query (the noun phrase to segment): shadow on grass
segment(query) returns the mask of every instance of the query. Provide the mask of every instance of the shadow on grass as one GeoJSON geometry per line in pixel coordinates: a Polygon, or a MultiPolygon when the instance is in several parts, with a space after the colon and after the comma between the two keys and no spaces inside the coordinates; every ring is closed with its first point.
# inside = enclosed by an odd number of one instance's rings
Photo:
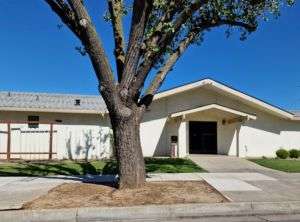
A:
{"type": "Polygon", "coordinates": [[[94,175],[98,175],[102,173],[102,167],[98,166],[89,162],[46,162],[48,163],[42,162],[20,162],[16,163],[12,163],[4,164],[0,165],[0,176],[37,176],[60,175],[84,175],[89,174],[94,175]]]}
{"type": "MultiPolygon", "coordinates": [[[[69,176],[80,175],[116,175],[118,172],[118,168],[116,160],[100,160],[98,161],[51,161],[53,162],[45,161],[24,161],[12,163],[7,163],[0,164],[0,176],[42,176],[65,175],[69,176]]],[[[147,173],[183,173],[202,172],[206,172],[203,169],[190,160],[186,159],[176,158],[145,158],[146,168],[147,173]]]]}

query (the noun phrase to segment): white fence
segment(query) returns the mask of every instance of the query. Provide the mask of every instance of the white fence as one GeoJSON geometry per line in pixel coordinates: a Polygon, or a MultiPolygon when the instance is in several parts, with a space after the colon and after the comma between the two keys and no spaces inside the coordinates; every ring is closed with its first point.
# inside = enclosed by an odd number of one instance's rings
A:
{"type": "Polygon", "coordinates": [[[30,160],[41,159],[95,159],[108,158],[112,155],[111,142],[112,144],[110,127],[103,127],[91,125],[58,125],[51,123],[39,123],[37,128],[29,127],[29,123],[0,123],[0,159],[26,159],[30,160]]]}

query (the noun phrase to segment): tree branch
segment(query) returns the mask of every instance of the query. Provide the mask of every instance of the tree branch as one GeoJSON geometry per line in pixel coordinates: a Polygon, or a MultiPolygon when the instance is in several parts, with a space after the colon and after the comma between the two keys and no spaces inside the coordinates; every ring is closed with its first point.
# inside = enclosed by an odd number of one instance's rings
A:
{"type": "Polygon", "coordinates": [[[77,23],[80,27],[81,33],[80,39],[85,47],[88,53],[101,86],[100,90],[101,92],[105,90],[113,88],[114,82],[113,74],[109,63],[100,39],[93,24],[89,15],[86,9],[83,4],[82,0],[68,0],[68,2],[75,14],[77,23]]]}
{"type": "Polygon", "coordinates": [[[71,31],[78,37],[80,37],[80,31],[75,19],[75,15],[74,14],[67,4],[62,0],[57,1],[53,0],[45,0],[45,1],[50,7],[61,19],[64,24],[68,26],[71,31]]]}
{"type": "Polygon", "coordinates": [[[149,41],[151,41],[150,45],[156,45],[156,43],[158,48],[159,48],[159,52],[154,52],[150,50],[145,56],[143,63],[141,63],[136,74],[136,79],[132,88],[132,89],[136,91],[141,88],[153,66],[159,57],[164,53],[166,48],[172,41],[177,32],[179,31],[181,27],[193,14],[196,11],[207,1],[205,0],[197,0],[188,7],[187,7],[183,10],[175,21],[173,27],[174,27],[174,31],[170,33],[170,32],[164,34],[159,39],[156,35],[149,41]]]}
{"type": "Polygon", "coordinates": [[[122,81],[121,82],[121,87],[125,95],[127,94],[129,86],[135,74],[137,67],[139,63],[141,49],[141,45],[143,40],[145,29],[151,11],[152,5],[152,1],[146,0],[136,0],[134,1],[130,35],[129,42],[125,60],[125,64],[122,81]]]}
{"type": "Polygon", "coordinates": [[[257,26],[252,24],[248,24],[240,21],[236,21],[224,20],[220,20],[219,24],[221,25],[225,25],[234,26],[240,27],[245,29],[249,32],[254,32],[257,28],[257,26]]]}
{"type": "Polygon", "coordinates": [[[166,76],[173,66],[178,60],[184,52],[194,39],[197,34],[193,32],[192,32],[183,40],[181,41],[179,45],[169,57],[168,59],[158,72],[155,75],[155,77],[148,89],[146,91],[145,95],[154,95],[157,91],[161,85],[164,80],[165,80],[166,76]]]}
{"type": "Polygon", "coordinates": [[[124,50],[125,46],[123,31],[122,17],[123,9],[123,1],[121,0],[108,0],[108,5],[111,16],[112,25],[113,29],[114,36],[115,48],[114,54],[115,54],[117,68],[118,80],[120,82],[122,78],[122,75],[124,67],[125,58],[125,54],[124,50]]]}
{"type": "Polygon", "coordinates": [[[153,80],[146,91],[144,96],[141,99],[139,103],[140,106],[145,105],[145,106],[149,106],[152,101],[153,97],[165,79],[167,75],[174,65],[178,60],[184,52],[193,41],[197,35],[198,34],[202,31],[206,29],[211,28],[218,26],[227,25],[236,26],[244,28],[250,32],[252,32],[256,30],[256,26],[255,26],[245,23],[238,21],[221,20],[217,22],[215,21],[214,23],[204,22],[200,25],[195,25],[194,30],[189,33],[187,37],[180,42],[178,46],[169,57],[167,61],[165,63],[155,75],[154,79],[153,80]]]}

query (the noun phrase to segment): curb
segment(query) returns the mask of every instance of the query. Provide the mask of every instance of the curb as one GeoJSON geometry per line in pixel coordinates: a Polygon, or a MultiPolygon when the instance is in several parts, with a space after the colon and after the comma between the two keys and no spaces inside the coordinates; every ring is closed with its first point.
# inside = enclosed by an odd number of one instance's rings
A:
{"type": "Polygon", "coordinates": [[[65,209],[43,210],[23,210],[1,211],[0,214],[1,222],[8,222],[15,221],[26,222],[30,221],[35,222],[43,222],[58,221],[71,222],[95,220],[100,221],[126,220],[139,219],[186,218],[196,217],[219,216],[265,215],[272,214],[295,214],[300,213],[300,201],[294,201],[292,202],[259,202],[227,203],[205,204],[187,204],[165,205],[152,205],[128,207],[112,207],[90,208],[77,208],[65,209]]]}

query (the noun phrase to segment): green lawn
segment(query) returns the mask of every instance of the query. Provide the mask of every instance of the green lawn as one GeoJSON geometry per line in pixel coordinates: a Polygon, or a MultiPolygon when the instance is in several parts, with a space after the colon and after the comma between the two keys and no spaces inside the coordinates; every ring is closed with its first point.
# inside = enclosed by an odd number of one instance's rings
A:
{"type": "MultiPolygon", "coordinates": [[[[115,161],[109,160],[98,160],[88,162],[80,161],[75,161],[66,160],[62,161],[53,161],[27,162],[1,163],[0,166],[0,176],[36,176],[59,175],[79,175],[92,174],[96,175],[101,173],[106,174],[113,174],[117,173],[117,166],[115,161]]],[[[205,172],[205,170],[201,168],[194,163],[190,160],[177,158],[176,159],[166,158],[145,158],[146,166],[146,171],[153,173],[180,173],[201,172],[205,172]]]]}
{"type": "Polygon", "coordinates": [[[297,172],[300,173],[300,160],[296,160],[288,159],[289,160],[283,159],[248,159],[251,161],[255,163],[265,167],[270,168],[281,171],[295,173],[297,172]]]}

